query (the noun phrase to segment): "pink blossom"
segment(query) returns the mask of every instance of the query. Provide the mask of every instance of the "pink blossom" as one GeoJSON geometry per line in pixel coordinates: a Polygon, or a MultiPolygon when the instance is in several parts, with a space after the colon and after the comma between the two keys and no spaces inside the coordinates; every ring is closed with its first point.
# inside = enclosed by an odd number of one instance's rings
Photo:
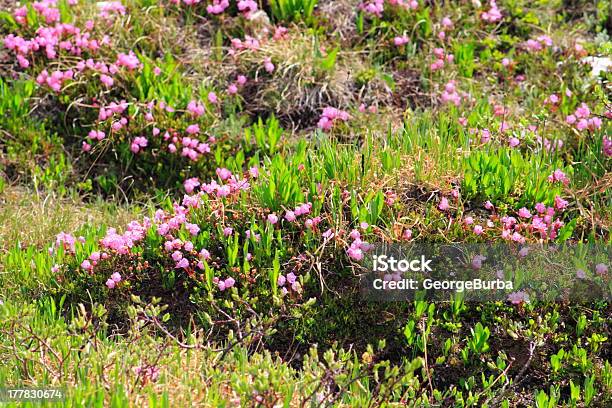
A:
{"type": "Polygon", "coordinates": [[[473,229],[473,233],[477,235],[481,235],[484,231],[484,228],[480,225],[475,225],[473,229]]]}
{"type": "Polygon", "coordinates": [[[110,289],[111,289],[115,288],[116,284],[116,282],[112,279],[108,279],[106,282],[106,286],[110,289]]]}
{"type": "Polygon", "coordinates": [[[269,223],[274,225],[275,224],[278,222],[278,218],[276,214],[272,213],[267,216],[267,219],[269,223]]]}
{"type": "Polygon", "coordinates": [[[522,291],[517,291],[519,292],[514,292],[508,295],[508,300],[513,304],[520,304],[525,302],[529,302],[529,297],[526,293],[522,291]]]}
{"type": "Polygon", "coordinates": [[[207,97],[209,102],[212,104],[214,104],[218,103],[218,98],[216,94],[217,93],[210,91],[212,92],[209,92],[207,97]]]}
{"type": "Polygon", "coordinates": [[[400,47],[398,46],[402,46],[410,42],[410,40],[408,36],[404,35],[402,36],[398,36],[394,38],[394,45],[400,47]]]}
{"type": "Polygon", "coordinates": [[[270,57],[266,57],[264,60],[264,69],[269,73],[270,73],[274,72],[275,68],[275,66],[272,62],[270,57]]]}
{"type": "Polygon", "coordinates": [[[199,125],[197,124],[192,124],[187,127],[185,131],[189,134],[191,135],[198,134],[200,131],[199,125]]]}
{"type": "Polygon", "coordinates": [[[449,209],[450,207],[448,200],[446,197],[442,197],[438,206],[438,207],[441,211],[445,211],[449,209]]]}
{"type": "Polygon", "coordinates": [[[565,209],[568,205],[569,203],[561,197],[557,195],[554,200],[555,206],[556,209],[561,210],[565,209]]]}
{"type": "Polygon", "coordinates": [[[224,282],[225,284],[225,288],[228,289],[234,286],[235,282],[235,281],[232,277],[228,277],[224,282]]]}
{"type": "Polygon", "coordinates": [[[402,235],[402,239],[406,240],[410,240],[412,237],[412,230],[410,229],[405,229],[402,235]]]}
{"type": "Polygon", "coordinates": [[[119,283],[122,279],[121,275],[117,272],[114,272],[111,276],[110,278],[116,283],[119,283]]]}
{"type": "Polygon", "coordinates": [[[528,219],[529,218],[531,217],[531,214],[527,208],[523,207],[518,212],[519,217],[528,219]]]}
{"type": "Polygon", "coordinates": [[[603,276],[607,274],[608,272],[608,267],[607,265],[603,263],[600,263],[595,266],[595,270],[598,275],[603,276]]]}
{"type": "Polygon", "coordinates": [[[179,260],[176,265],[175,268],[180,269],[180,268],[185,269],[189,267],[189,261],[186,259],[188,258],[183,258],[179,260]]]}
{"type": "Polygon", "coordinates": [[[294,212],[290,210],[287,210],[285,214],[285,218],[288,222],[292,222],[296,220],[296,216],[294,212]]]}

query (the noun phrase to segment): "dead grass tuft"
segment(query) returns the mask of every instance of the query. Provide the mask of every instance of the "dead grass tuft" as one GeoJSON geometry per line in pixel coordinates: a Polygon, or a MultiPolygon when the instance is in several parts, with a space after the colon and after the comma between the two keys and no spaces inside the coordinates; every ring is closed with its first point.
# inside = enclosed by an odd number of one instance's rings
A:
{"type": "Polygon", "coordinates": [[[102,223],[109,225],[126,225],[138,211],[133,207],[129,209],[102,202],[91,204],[85,204],[79,200],[71,198],[59,198],[53,194],[37,194],[22,188],[8,187],[0,195],[0,252],[4,252],[17,245],[24,247],[32,245],[41,248],[52,241],[57,233],[64,231],[73,231],[86,224],[94,225],[102,223]]]}

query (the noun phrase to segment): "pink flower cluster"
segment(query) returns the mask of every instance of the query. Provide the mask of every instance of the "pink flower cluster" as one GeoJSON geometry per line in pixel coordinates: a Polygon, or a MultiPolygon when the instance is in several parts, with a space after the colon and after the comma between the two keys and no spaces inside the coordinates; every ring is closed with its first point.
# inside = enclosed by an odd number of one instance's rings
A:
{"type": "Polygon", "coordinates": [[[289,291],[289,289],[297,293],[301,293],[301,286],[296,276],[293,272],[289,272],[286,276],[280,274],[277,280],[277,285],[282,288],[280,293],[285,296],[289,291]]]}
{"type": "Polygon", "coordinates": [[[358,7],[365,12],[376,16],[377,17],[381,17],[384,10],[384,0],[372,0],[361,3],[358,7]]]}
{"type": "Polygon", "coordinates": [[[434,48],[433,53],[435,58],[434,62],[430,66],[430,70],[435,71],[442,69],[446,63],[452,64],[454,60],[454,54],[446,54],[443,48],[434,48]]]}
{"type": "Polygon", "coordinates": [[[568,185],[569,181],[569,179],[563,171],[559,169],[557,169],[548,177],[548,181],[552,183],[558,182],[563,184],[564,185],[568,185]]]}
{"type": "Polygon", "coordinates": [[[138,69],[141,65],[141,64],[137,56],[131,51],[127,54],[123,53],[119,53],[116,60],[115,65],[119,67],[125,67],[130,71],[138,69]]]}
{"type": "MultiPolygon", "coordinates": [[[[216,170],[217,174],[224,184],[220,184],[214,180],[207,184],[201,184],[197,178],[192,178],[185,181],[184,186],[187,192],[190,193],[194,192],[197,187],[200,187],[201,193],[221,198],[231,196],[250,189],[250,185],[247,179],[242,179],[233,174],[228,170],[224,168],[217,168],[216,170]]],[[[190,207],[195,207],[199,206],[199,201],[194,202],[192,197],[185,197],[190,207]]],[[[251,172],[251,176],[255,178],[255,176],[251,172]]]]}
{"type": "Polygon", "coordinates": [[[122,280],[122,276],[117,272],[114,272],[110,277],[105,283],[108,288],[111,289],[115,288],[116,285],[122,280]]]}
{"type": "Polygon", "coordinates": [[[225,289],[229,289],[235,285],[235,280],[231,277],[226,278],[225,280],[221,280],[217,277],[213,278],[213,283],[215,283],[220,291],[224,291],[225,289]]]}
{"type": "Polygon", "coordinates": [[[144,238],[147,230],[151,226],[151,222],[146,216],[141,224],[136,221],[133,221],[129,223],[126,230],[123,234],[119,234],[115,228],[109,228],[104,238],[100,242],[101,246],[107,250],[123,255],[128,254],[133,246],[144,238]]]}
{"type": "MultiPolygon", "coordinates": [[[[213,0],[212,4],[209,4],[206,9],[209,14],[217,15],[218,14],[222,14],[229,6],[229,0],[213,0]]],[[[183,0],[186,4],[190,5],[194,4],[200,0],[187,0],[191,2],[189,3],[185,2],[185,0],[183,0]]]]}
{"type": "MultiPolygon", "coordinates": [[[[4,38],[4,46],[15,53],[18,62],[22,68],[27,68],[30,64],[29,58],[35,53],[39,51],[44,51],[47,59],[54,59],[58,57],[58,53],[61,49],[75,56],[80,56],[84,50],[94,53],[103,45],[110,45],[109,36],[105,36],[102,40],[92,39],[90,32],[93,28],[93,21],[87,21],[84,31],[71,24],[56,23],[54,27],[39,27],[36,32],[35,36],[29,40],[10,34],[4,38]]],[[[16,12],[16,17],[18,21],[21,13],[18,8],[16,12]]],[[[57,10],[53,8],[46,8],[43,10],[57,10]]],[[[55,22],[54,18],[47,23],[55,22]]],[[[44,4],[42,2],[32,4],[44,4]]]]}
{"type": "MultiPolygon", "coordinates": [[[[384,9],[385,0],[369,0],[363,2],[359,5],[359,9],[369,14],[373,15],[377,17],[382,17],[384,9]]],[[[415,10],[418,8],[419,4],[417,0],[388,0],[389,4],[393,6],[401,7],[405,9],[410,9],[415,10]]]]}
{"type": "Polygon", "coordinates": [[[346,121],[350,119],[350,117],[348,113],[342,110],[336,108],[330,107],[323,108],[323,112],[318,122],[318,127],[323,130],[327,131],[331,130],[334,124],[338,121],[346,121]]]}
{"type": "Polygon", "coordinates": [[[395,46],[397,46],[399,47],[404,45],[410,42],[410,38],[406,35],[401,35],[403,36],[396,36],[393,41],[395,46]]]}
{"type": "Polygon", "coordinates": [[[457,106],[461,105],[462,97],[457,91],[455,81],[451,79],[446,85],[441,97],[442,102],[446,104],[451,103],[457,106]]]}
{"type": "Polygon", "coordinates": [[[74,73],[71,69],[63,72],[58,70],[53,72],[49,75],[48,70],[44,70],[36,77],[36,82],[40,85],[48,85],[53,91],[58,92],[60,91],[64,82],[70,80],[74,77],[74,73]]]}
{"type": "Polygon", "coordinates": [[[503,228],[501,237],[504,239],[524,243],[525,239],[521,233],[522,231],[534,233],[538,233],[542,239],[549,239],[553,240],[557,237],[559,229],[565,224],[559,218],[554,219],[556,211],[561,211],[567,207],[568,202],[559,196],[555,196],[555,207],[547,207],[542,203],[538,203],[535,207],[537,214],[533,216],[527,208],[521,208],[518,212],[519,218],[526,220],[531,219],[531,223],[518,222],[516,218],[509,216],[505,216],[501,218],[503,228]]]}
{"type": "Polygon", "coordinates": [[[311,203],[306,203],[296,206],[294,210],[287,210],[284,217],[286,221],[291,222],[292,222],[296,221],[297,217],[311,213],[312,205],[311,203]]]}
{"type": "Polygon", "coordinates": [[[94,266],[96,266],[100,260],[103,260],[108,259],[109,255],[105,252],[104,252],[95,251],[90,254],[90,256],[81,263],[81,267],[86,271],[90,273],[94,272],[93,271],[94,266]]]}
{"type": "MultiPolygon", "coordinates": [[[[75,248],[76,240],[74,236],[65,232],[61,232],[56,236],[55,247],[62,248],[70,253],[75,253],[75,248]]],[[[53,251],[53,248],[50,249],[53,251]]]]}
{"type": "Polygon", "coordinates": [[[238,0],[237,5],[239,11],[243,13],[244,16],[248,18],[251,14],[257,11],[258,7],[257,3],[253,0],[238,0]]]}
{"type": "Polygon", "coordinates": [[[574,113],[567,116],[565,122],[573,126],[578,130],[588,130],[593,131],[601,128],[602,121],[599,117],[595,116],[591,116],[591,111],[586,103],[581,103],[581,105],[576,109],[574,113]]]}
{"type": "Polygon", "coordinates": [[[528,39],[524,45],[527,50],[531,52],[539,52],[543,50],[547,47],[552,47],[553,43],[552,39],[546,35],[541,35],[533,39],[528,39]]]}
{"type": "Polygon", "coordinates": [[[495,23],[501,20],[503,16],[497,5],[495,0],[491,0],[489,3],[491,8],[487,11],[483,12],[480,16],[482,21],[489,23],[495,23]]]}
{"type": "Polygon", "coordinates": [[[135,138],[134,139],[130,145],[130,149],[134,154],[138,153],[148,145],[148,141],[146,137],[140,136],[135,138]]]}
{"type": "Polygon", "coordinates": [[[348,256],[355,261],[359,261],[363,259],[364,253],[368,252],[372,247],[368,242],[362,241],[360,232],[354,228],[349,235],[352,241],[347,251],[348,256]]]}
{"type": "Polygon", "coordinates": [[[105,1],[103,2],[99,2],[97,3],[99,11],[99,17],[107,20],[112,18],[117,15],[126,15],[126,9],[120,1],[105,1]]]}
{"type": "Polygon", "coordinates": [[[610,138],[606,136],[603,137],[602,146],[602,150],[604,155],[608,157],[612,157],[612,138],[610,138]]]}

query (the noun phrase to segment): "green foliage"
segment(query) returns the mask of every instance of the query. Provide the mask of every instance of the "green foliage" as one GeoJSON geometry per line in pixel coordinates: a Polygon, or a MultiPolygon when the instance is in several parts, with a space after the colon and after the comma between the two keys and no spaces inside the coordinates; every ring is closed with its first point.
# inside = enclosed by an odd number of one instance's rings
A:
{"type": "Polygon", "coordinates": [[[548,205],[553,205],[555,196],[561,195],[562,187],[559,183],[553,184],[548,181],[548,177],[556,168],[561,168],[568,174],[572,174],[571,167],[563,168],[558,161],[551,163],[543,156],[533,155],[527,157],[518,150],[505,149],[501,148],[494,151],[475,150],[464,161],[465,173],[462,188],[468,199],[490,200],[494,203],[506,203],[517,207],[526,206],[531,208],[537,203],[542,202],[548,205]]]}
{"type": "Polygon", "coordinates": [[[313,20],[313,12],[319,0],[271,0],[269,3],[274,19],[279,22],[303,22],[306,24],[311,24],[313,20]]]}

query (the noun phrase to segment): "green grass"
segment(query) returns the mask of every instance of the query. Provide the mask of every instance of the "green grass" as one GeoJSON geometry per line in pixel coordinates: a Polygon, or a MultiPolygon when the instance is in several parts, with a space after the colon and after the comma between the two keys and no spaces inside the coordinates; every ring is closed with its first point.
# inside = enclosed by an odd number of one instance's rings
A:
{"type": "MultiPolygon", "coordinates": [[[[490,25],[480,18],[490,3],[442,2],[412,10],[386,2],[380,16],[366,12],[354,2],[268,1],[252,20],[240,13],[234,1],[222,15],[210,16],[204,2],[191,6],[144,0],[128,0],[126,14],[104,21],[94,3],[59,1],[60,21],[82,27],[93,18],[92,39],[108,35],[113,45],[76,56],[62,50],[51,60],[41,51],[28,54],[30,66],[19,68],[13,50],[0,49],[0,310],[0,387],[61,387],[69,407],[261,406],[265,407],[372,406],[605,407],[612,399],[610,273],[596,272],[596,264],[610,264],[609,244],[612,221],[612,159],[603,151],[610,129],[609,71],[592,78],[577,43],[592,57],[610,54],[608,2],[498,0],[503,19],[490,25]],[[502,244],[509,216],[519,220],[510,238],[530,244],[577,244],[577,252],[539,264],[529,258],[515,263],[515,279],[534,299],[530,302],[415,299],[403,302],[377,302],[364,298],[358,289],[361,264],[348,253],[357,239],[372,244],[502,244]],[[73,69],[80,58],[110,63],[132,50],[142,65],[137,70],[119,69],[110,88],[102,84],[98,70],[87,68],[55,92],[35,81],[40,72],[73,69]],[[197,195],[197,206],[191,207],[182,182],[193,177],[203,184],[233,185],[238,179],[249,183],[241,190],[197,195]],[[114,227],[119,234],[142,227],[143,232],[124,253],[107,249],[101,240],[114,227]],[[585,102],[601,128],[581,131],[565,120],[585,102]],[[200,127],[196,138],[211,148],[193,160],[183,156],[188,125],[200,127]],[[555,296],[578,285],[589,292],[589,302],[540,301],[537,293],[555,296]],[[347,112],[349,120],[335,120],[328,132],[316,126],[326,106],[347,112]],[[539,203],[556,208],[543,233],[532,224],[539,203]],[[164,242],[178,239],[189,267],[179,268],[164,242]],[[161,234],[157,227],[181,216],[201,229],[194,236],[185,224],[161,234]],[[128,108],[107,120],[99,120],[100,108],[125,99],[128,108]],[[525,43],[549,34],[555,46],[528,52],[525,43]],[[74,250],[57,246],[56,236],[63,231],[75,237],[74,250]],[[104,252],[91,273],[81,265],[97,251],[104,252]],[[288,212],[310,202],[309,212],[290,222],[288,212]],[[443,94],[454,87],[459,104],[443,103],[443,94]],[[135,154],[131,143],[145,135],[149,144],[135,154]],[[568,183],[548,181],[555,170],[564,171],[568,183]],[[439,49],[446,55],[443,68],[431,68],[439,49]],[[102,142],[86,139],[91,129],[106,132],[102,142]],[[236,47],[249,36],[260,43],[252,49],[236,47]],[[196,116],[186,108],[193,99],[203,107],[196,116]],[[115,272],[123,277],[112,290],[106,283],[115,272]],[[236,283],[223,291],[216,281],[230,278],[236,283]],[[595,255],[582,249],[587,242],[603,249],[595,255]],[[289,29],[279,39],[272,38],[281,23],[289,29]],[[294,272],[296,286],[278,284],[294,272]],[[394,46],[394,37],[408,36],[406,45],[394,46]],[[568,271],[567,279],[556,285],[555,278],[568,271]],[[443,17],[449,17],[453,26],[443,28],[443,17]],[[236,178],[224,181],[222,168],[236,178]],[[84,140],[92,145],[89,153],[82,150],[84,140]],[[112,129],[122,116],[124,128],[112,129]],[[546,103],[554,93],[560,102],[546,103]]],[[[27,23],[21,24],[9,13],[0,13],[0,34],[31,37],[47,22],[29,5],[27,23]]],[[[14,402],[2,406],[39,406],[14,402]]]]}

